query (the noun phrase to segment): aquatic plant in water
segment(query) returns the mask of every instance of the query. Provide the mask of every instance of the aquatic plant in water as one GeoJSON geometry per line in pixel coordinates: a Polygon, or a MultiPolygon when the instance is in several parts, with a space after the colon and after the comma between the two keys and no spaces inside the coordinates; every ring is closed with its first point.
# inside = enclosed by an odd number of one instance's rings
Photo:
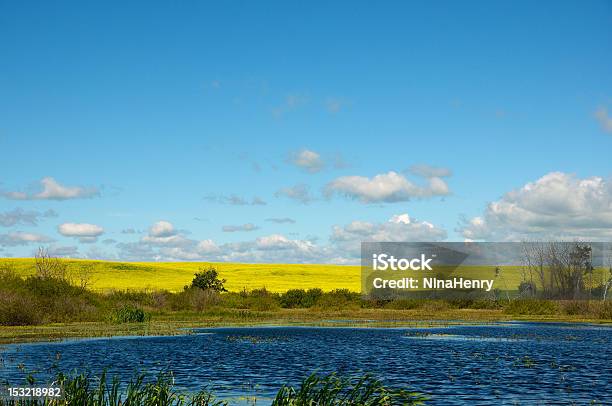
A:
{"type": "Polygon", "coordinates": [[[385,387],[382,382],[367,374],[358,379],[342,378],[334,374],[323,377],[312,374],[303,381],[299,388],[284,386],[280,389],[271,406],[297,406],[352,405],[375,406],[410,405],[422,405],[427,398],[421,394],[404,390],[398,390],[385,387]]]}

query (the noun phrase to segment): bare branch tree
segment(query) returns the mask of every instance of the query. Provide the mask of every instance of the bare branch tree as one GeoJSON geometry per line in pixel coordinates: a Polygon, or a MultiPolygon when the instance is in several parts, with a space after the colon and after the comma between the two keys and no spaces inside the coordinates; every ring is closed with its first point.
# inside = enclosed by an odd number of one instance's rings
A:
{"type": "Polygon", "coordinates": [[[60,259],[56,257],[53,257],[48,253],[48,249],[41,247],[40,246],[35,256],[35,267],[37,276],[44,278],[66,279],[67,275],[67,265],[60,259]]]}

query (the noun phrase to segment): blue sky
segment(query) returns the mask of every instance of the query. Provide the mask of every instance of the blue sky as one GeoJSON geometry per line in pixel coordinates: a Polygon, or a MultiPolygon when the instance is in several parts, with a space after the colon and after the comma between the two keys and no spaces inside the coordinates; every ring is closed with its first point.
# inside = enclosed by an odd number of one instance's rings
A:
{"type": "Polygon", "coordinates": [[[515,240],[539,238],[612,239],[612,5],[608,2],[388,2],[383,6],[365,2],[306,3],[290,2],[148,2],[84,4],[80,2],[0,3],[0,256],[28,256],[42,244],[58,255],[129,260],[187,260],[194,259],[297,262],[355,262],[360,240],[515,240]]]}

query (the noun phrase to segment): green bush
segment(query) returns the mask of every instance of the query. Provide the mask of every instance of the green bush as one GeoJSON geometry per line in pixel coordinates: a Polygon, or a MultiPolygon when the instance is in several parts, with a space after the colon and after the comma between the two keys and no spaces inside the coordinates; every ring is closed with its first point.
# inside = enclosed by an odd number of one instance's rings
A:
{"type": "Polygon", "coordinates": [[[592,307],[588,301],[574,300],[576,301],[566,301],[561,303],[561,305],[563,312],[568,315],[586,315],[592,313],[592,307]]]}
{"type": "Polygon", "coordinates": [[[418,299],[406,298],[399,298],[389,302],[386,307],[390,309],[401,310],[409,310],[421,308],[423,304],[423,300],[418,299]]]}
{"type": "Polygon", "coordinates": [[[302,307],[309,308],[314,306],[323,295],[324,294],[322,290],[318,288],[312,288],[307,290],[302,301],[302,307]]]}
{"type": "Polygon", "coordinates": [[[315,305],[316,308],[325,309],[344,310],[357,308],[361,306],[361,295],[358,293],[349,291],[348,289],[337,289],[323,294],[317,301],[315,305]]]}
{"type": "Polygon", "coordinates": [[[307,290],[301,289],[292,289],[287,291],[279,296],[280,305],[284,308],[309,308],[315,305],[317,302],[324,294],[322,290],[317,288],[312,288],[307,290]]]}
{"type": "Polygon", "coordinates": [[[268,291],[264,288],[260,289],[256,289],[250,292],[248,296],[244,301],[245,307],[252,310],[261,311],[267,311],[276,309],[279,305],[278,300],[278,295],[272,293],[268,291]]]}
{"type": "Polygon", "coordinates": [[[507,313],[515,315],[548,315],[557,314],[559,310],[557,303],[549,300],[529,299],[518,299],[510,302],[504,310],[507,313]]]}
{"type": "MultiPolygon", "coordinates": [[[[216,269],[212,267],[205,269],[200,269],[200,272],[195,274],[190,286],[192,288],[198,288],[204,290],[211,290],[217,292],[227,292],[224,286],[225,281],[227,280],[218,278],[218,273],[216,269]]],[[[189,287],[185,287],[186,291],[189,287]]]]}
{"type": "Polygon", "coordinates": [[[306,294],[305,290],[301,289],[291,289],[280,295],[280,303],[283,308],[298,308],[303,307],[304,298],[306,294]]]}
{"type": "Polygon", "coordinates": [[[597,318],[604,320],[612,320],[612,301],[607,301],[603,302],[599,302],[599,304],[597,308],[597,318]]]}
{"type": "Polygon", "coordinates": [[[113,311],[110,318],[110,321],[117,324],[124,323],[141,323],[150,320],[150,315],[143,310],[139,308],[135,307],[131,305],[126,305],[122,307],[113,311]]]}
{"type": "Polygon", "coordinates": [[[44,315],[37,304],[32,299],[21,294],[8,291],[0,291],[0,325],[10,326],[33,325],[42,324],[44,321],[44,315]]]}

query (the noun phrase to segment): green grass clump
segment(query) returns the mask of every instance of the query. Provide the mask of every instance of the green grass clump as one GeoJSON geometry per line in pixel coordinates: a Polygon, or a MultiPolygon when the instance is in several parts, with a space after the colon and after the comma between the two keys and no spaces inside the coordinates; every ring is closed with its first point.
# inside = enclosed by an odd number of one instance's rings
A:
{"type": "Polygon", "coordinates": [[[137,307],[130,305],[125,305],[120,308],[115,310],[111,315],[110,321],[117,324],[122,323],[142,323],[150,320],[150,315],[143,310],[137,307]]]}
{"type": "Polygon", "coordinates": [[[194,394],[182,394],[174,390],[172,374],[163,373],[159,374],[154,382],[145,383],[145,374],[138,375],[129,382],[126,387],[122,387],[116,375],[109,383],[105,372],[99,378],[94,379],[84,374],[73,376],[66,376],[60,373],[55,383],[63,389],[63,399],[18,399],[12,400],[0,398],[0,406],[129,406],[224,406],[228,403],[216,399],[214,395],[206,389],[194,394]]]}
{"type": "MultiPolygon", "coordinates": [[[[206,387],[195,393],[181,393],[174,389],[174,378],[172,373],[160,373],[154,381],[146,383],[145,374],[138,374],[127,383],[122,385],[116,376],[109,381],[105,372],[99,378],[93,378],[84,374],[69,376],[59,373],[54,383],[63,389],[63,399],[11,399],[0,398],[0,406],[159,406],[228,406],[227,402],[216,398],[206,387]]],[[[419,393],[386,387],[378,380],[367,374],[358,379],[341,378],[333,374],[322,377],[312,374],[304,380],[297,389],[287,386],[282,386],[271,405],[276,406],[346,406],[350,405],[369,406],[417,405],[425,404],[426,397],[419,393]]]]}
{"type": "Polygon", "coordinates": [[[369,375],[365,375],[358,379],[349,379],[341,378],[333,374],[323,377],[312,374],[303,381],[299,388],[284,386],[280,389],[272,404],[274,406],[333,405],[341,406],[346,405],[381,406],[404,405],[422,405],[426,399],[422,394],[384,387],[383,383],[369,375]]]}
{"type": "Polygon", "coordinates": [[[559,310],[559,307],[557,303],[549,300],[531,299],[522,299],[520,300],[512,300],[507,306],[504,311],[509,314],[516,315],[551,315],[558,314],[559,310]]]}

